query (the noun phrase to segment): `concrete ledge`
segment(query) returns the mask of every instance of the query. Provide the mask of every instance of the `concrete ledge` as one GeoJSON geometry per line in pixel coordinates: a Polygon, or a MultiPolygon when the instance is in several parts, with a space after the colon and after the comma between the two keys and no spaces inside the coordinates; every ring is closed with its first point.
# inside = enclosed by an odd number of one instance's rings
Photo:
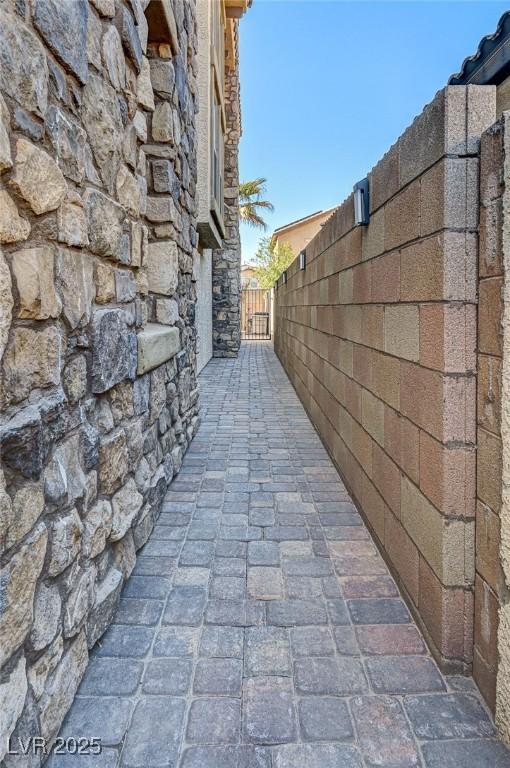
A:
{"type": "Polygon", "coordinates": [[[157,367],[172,358],[180,350],[180,337],[179,328],[156,324],[148,324],[144,329],[137,334],[137,348],[138,352],[137,367],[137,374],[140,375],[157,367]]]}

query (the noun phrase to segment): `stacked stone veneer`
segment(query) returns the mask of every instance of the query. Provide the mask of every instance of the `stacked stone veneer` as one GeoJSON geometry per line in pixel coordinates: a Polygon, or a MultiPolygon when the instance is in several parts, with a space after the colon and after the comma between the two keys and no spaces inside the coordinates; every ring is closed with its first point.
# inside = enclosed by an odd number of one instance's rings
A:
{"type": "MultiPolygon", "coordinates": [[[[371,215],[369,226],[355,228],[352,196],[334,214],[306,249],[307,269],[300,272],[295,261],[288,271],[288,282],[276,291],[276,351],[401,585],[435,655],[446,670],[469,671],[472,662],[475,565],[477,264],[479,146],[481,133],[495,121],[495,89],[491,87],[458,87],[443,89],[370,173],[371,215]]],[[[369,564],[352,559],[352,568],[370,572],[369,564]]]]}
{"type": "MultiPolygon", "coordinates": [[[[136,551],[147,540],[166,490],[197,427],[197,403],[192,259],[197,243],[195,220],[195,65],[196,39],[193,1],[168,4],[169,29],[149,30],[144,12],[146,0],[11,1],[0,5],[0,531],[2,566],[0,597],[0,762],[10,735],[54,737],[71,702],[87,662],[88,651],[109,624],[123,581],[133,569],[136,551]]],[[[14,757],[5,756],[2,766],[19,765],[14,757]]]]}
{"type": "Polygon", "coordinates": [[[213,251],[212,264],[213,306],[213,357],[237,357],[241,340],[240,315],[240,285],[241,245],[239,227],[239,173],[238,162],[241,131],[239,74],[237,63],[238,57],[238,27],[236,22],[235,32],[236,48],[236,66],[225,70],[225,107],[226,121],[224,169],[225,199],[224,221],[225,231],[222,249],[213,251]]]}

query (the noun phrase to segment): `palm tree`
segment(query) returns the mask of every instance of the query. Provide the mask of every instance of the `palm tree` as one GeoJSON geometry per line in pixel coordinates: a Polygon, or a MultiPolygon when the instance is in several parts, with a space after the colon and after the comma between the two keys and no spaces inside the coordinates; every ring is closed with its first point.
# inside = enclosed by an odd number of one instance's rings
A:
{"type": "Polygon", "coordinates": [[[261,208],[273,212],[274,206],[268,201],[261,198],[266,194],[266,190],[265,186],[266,178],[258,178],[253,180],[242,182],[239,187],[239,212],[240,220],[250,226],[260,228],[266,230],[267,224],[258,212],[261,208]]]}

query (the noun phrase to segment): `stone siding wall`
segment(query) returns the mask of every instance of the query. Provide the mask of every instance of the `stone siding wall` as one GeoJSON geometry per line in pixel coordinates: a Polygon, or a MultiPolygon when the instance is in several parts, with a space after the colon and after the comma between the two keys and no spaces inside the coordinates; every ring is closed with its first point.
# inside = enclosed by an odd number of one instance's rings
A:
{"type": "Polygon", "coordinates": [[[147,27],[146,0],[7,1],[0,5],[0,534],[1,538],[0,685],[0,763],[5,768],[21,765],[14,757],[4,756],[9,735],[54,737],[78,687],[91,647],[107,627],[121,588],[153,526],[163,498],[198,424],[192,265],[197,243],[195,212],[196,153],[195,8],[193,0],[167,2],[169,29],[147,27]]]}
{"type": "MultiPolygon", "coordinates": [[[[240,320],[240,287],[241,245],[239,227],[239,170],[238,165],[239,145],[241,133],[239,72],[237,66],[231,69],[227,68],[225,74],[225,105],[226,119],[224,184],[225,182],[225,210],[224,214],[225,234],[222,249],[213,251],[212,270],[213,296],[213,357],[237,357],[241,341],[240,320]]],[[[238,40],[238,30],[236,21],[236,43],[238,40]]]]}
{"type": "Polygon", "coordinates": [[[276,291],[275,345],[278,355],[368,523],[422,627],[433,652],[445,670],[470,671],[473,647],[473,601],[475,574],[476,376],[478,184],[480,135],[494,122],[496,96],[494,87],[447,87],[437,96],[370,173],[371,217],[368,227],[354,227],[352,196],[341,206],[306,249],[307,267],[300,272],[295,261],[288,271],[288,282],[276,291]]]}

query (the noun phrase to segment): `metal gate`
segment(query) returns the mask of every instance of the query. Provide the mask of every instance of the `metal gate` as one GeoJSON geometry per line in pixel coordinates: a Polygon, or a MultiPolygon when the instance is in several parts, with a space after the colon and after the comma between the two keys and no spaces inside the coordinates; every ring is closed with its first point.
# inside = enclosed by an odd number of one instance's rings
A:
{"type": "Polygon", "coordinates": [[[271,291],[263,289],[242,289],[241,296],[241,338],[244,340],[267,340],[271,339],[271,291]]]}

